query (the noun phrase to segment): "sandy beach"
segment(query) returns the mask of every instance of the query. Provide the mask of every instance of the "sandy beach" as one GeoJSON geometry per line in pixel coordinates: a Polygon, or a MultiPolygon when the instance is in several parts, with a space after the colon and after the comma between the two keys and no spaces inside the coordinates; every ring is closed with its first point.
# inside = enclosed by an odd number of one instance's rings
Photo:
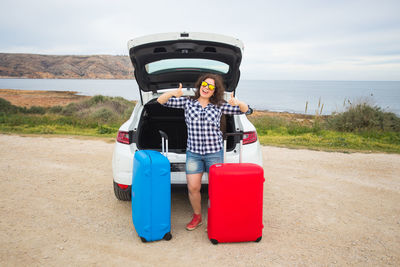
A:
{"type": "MultiPolygon", "coordinates": [[[[0,135],[0,266],[44,265],[49,266],[85,266],[89,265],[112,266],[117,265],[144,266],[224,266],[314,265],[399,266],[400,260],[400,155],[386,154],[336,153],[268,147],[263,147],[265,177],[263,219],[263,238],[260,243],[211,244],[205,231],[205,225],[193,232],[183,229],[191,214],[185,188],[172,188],[172,240],[142,244],[132,225],[130,202],[119,201],[113,196],[111,160],[114,144],[98,140],[62,137],[44,137],[8,135],[0,135]]],[[[206,207],[207,192],[203,192],[203,203],[206,207]]],[[[202,213],[206,217],[206,208],[202,213]]]]}

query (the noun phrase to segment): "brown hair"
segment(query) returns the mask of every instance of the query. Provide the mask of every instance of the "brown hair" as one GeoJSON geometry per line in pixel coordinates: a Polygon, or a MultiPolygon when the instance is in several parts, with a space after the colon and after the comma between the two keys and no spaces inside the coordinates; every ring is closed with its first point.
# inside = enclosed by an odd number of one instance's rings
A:
{"type": "Polygon", "coordinates": [[[209,78],[213,79],[215,82],[215,87],[214,94],[211,96],[210,101],[213,104],[218,106],[222,105],[225,101],[224,100],[224,96],[225,88],[223,80],[221,76],[216,74],[206,73],[208,74],[205,74],[201,75],[195,83],[195,88],[197,88],[193,97],[192,95],[192,99],[198,99],[200,96],[200,88],[202,81],[203,81],[209,78]]]}

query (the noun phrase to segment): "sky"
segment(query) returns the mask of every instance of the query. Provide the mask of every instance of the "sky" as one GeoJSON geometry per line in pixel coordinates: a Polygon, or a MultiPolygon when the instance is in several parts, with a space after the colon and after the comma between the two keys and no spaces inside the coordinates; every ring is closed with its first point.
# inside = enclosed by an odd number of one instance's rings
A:
{"type": "Polygon", "coordinates": [[[128,55],[127,40],[144,35],[167,32],[210,32],[232,36],[241,40],[245,46],[241,67],[242,79],[281,80],[400,80],[400,0],[297,0],[240,0],[198,0],[194,1],[162,0],[35,0],[0,0],[0,53],[25,53],[67,55],[90,55],[97,54],[128,55]]]}

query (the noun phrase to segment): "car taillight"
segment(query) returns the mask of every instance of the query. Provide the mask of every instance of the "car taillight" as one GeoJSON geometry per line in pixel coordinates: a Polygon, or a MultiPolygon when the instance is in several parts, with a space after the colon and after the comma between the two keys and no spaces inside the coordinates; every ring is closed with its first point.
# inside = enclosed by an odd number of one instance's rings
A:
{"type": "Polygon", "coordinates": [[[121,131],[119,131],[117,137],[117,142],[119,142],[125,144],[130,144],[129,136],[129,132],[121,131]]]}
{"type": "Polygon", "coordinates": [[[253,143],[257,141],[257,135],[256,131],[251,131],[253,132],[245,132],[243,136],[243,145],[248,144],[249,144],[253,143]]]}

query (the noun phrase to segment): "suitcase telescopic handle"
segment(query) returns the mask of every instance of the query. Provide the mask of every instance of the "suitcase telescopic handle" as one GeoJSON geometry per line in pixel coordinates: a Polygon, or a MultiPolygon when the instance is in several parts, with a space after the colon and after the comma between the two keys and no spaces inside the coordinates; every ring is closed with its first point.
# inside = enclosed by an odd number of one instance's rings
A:
{"type": "Polygon", "coordinates": [[[238,136],[240,137],[239,154],[239,163],[242,163],[242,159],[243,141],[243,136],[244,134],[241,130],[240,132],[230,133],[225,133],[224,136],[224,163],[226,160],[227,144],[227,140],[229,136],[238,136]]]}
{"type": "Polygon", "coordinates": [[[162,152],[167,158],[168,156],[168,135],[164,132],[160,130],[159,129],[160,136],[161,134],[162,142],[162,152]],[[164,145],[164,141],[166,144],[166,149],[165,149],[164,145]]]}

